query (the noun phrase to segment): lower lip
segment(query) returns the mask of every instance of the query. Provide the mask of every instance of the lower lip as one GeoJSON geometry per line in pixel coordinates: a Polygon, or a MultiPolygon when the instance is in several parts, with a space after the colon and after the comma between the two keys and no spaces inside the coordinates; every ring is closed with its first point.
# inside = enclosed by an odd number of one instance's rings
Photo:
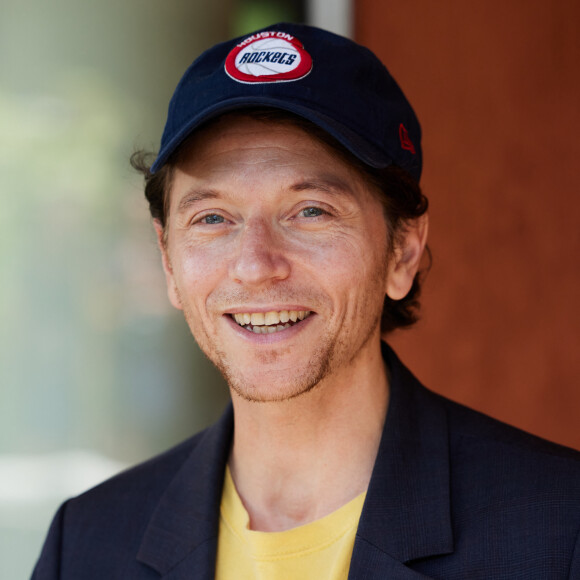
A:
{"type": "Polygon", "coordinates": [[[307,327],[316,315],[315,313],[311,313],[308,317],[286,329],[267,334],[257,333],[248,330],[241,326],[229,315],[224,315],[226,321],[239,336],[248,341],[254,344],[268,344],[277,343],[292,338],[302,330],[307,327]]]}

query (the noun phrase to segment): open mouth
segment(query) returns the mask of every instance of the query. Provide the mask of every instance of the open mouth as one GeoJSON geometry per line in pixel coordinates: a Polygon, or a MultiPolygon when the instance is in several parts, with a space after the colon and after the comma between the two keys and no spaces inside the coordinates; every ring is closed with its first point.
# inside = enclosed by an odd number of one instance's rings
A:
{"type": "Polygon", "coordinates": [[[284,310],[282,311],[276,311],[253,313],[240,313],[230,314],[236,323],[251,332],[259,334],[267,334],[282,331],[294,325],[299,323],[311,315],[311,311],[306,311],[284,310]]]}

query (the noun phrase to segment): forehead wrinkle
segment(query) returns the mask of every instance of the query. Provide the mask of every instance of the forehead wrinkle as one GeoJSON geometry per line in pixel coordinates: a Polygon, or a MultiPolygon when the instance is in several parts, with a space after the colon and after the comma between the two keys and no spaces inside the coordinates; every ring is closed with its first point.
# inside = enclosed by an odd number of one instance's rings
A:
{"type": "MultiPolygon", "coordinates": [[[[291,192],[319,191],[336,198],[359,198],[361,185],[366,185],[362,189],[368,189],[368,184],[360,184],[354,171],[340,159],[336,159],[323,145],[312,139],[310,147],[305,152],[301,143],[297,143],[296,135],[287,135],[284,143],[253,139],[255,133],[259,138],[264,131],[253,130],[235,131],[229,127],[230,134],[218,135],[209,145],[198,138],[191,144],[186,158],[181,161],[181,171],[191,177],[198,176],[220,181],[224,172],[231,179],[240,180],[248,185],[250,178],[259,180],[270,170],[285,170],[297,166],[301,176],[288,174],[278,174],[280,190],[291,192]],[[338,171],[309,166],[313,158],[321,157],[338,171]],[[240,148],[238,143],[231,139],[244,135],[244,147],[240,148]],[[306,166],[301,168],[301,163],[306,158],[306,166]],[[192,161],[196,167],[191,166],[192,161]]],[[[199,183],[190,187],[177,204],[177,213],[183,213],[197,203],[209,199],[222,199],[226,192],[220,187],[214,188],[209,182],[205,185],[199,183]]]]}

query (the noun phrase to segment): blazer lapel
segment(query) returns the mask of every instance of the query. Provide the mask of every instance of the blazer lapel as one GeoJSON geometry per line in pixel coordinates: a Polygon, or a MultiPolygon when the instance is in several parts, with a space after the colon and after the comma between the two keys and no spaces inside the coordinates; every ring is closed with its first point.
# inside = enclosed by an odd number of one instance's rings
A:
{"type": "Polygon", "coordinates": [[[219,421],[202,433],[190,456],[163,495],[145,532],[138,556],[138,560],[156,570],[165,578],[175,580],[194,577],[200,580],[213,580],[215,573],[215,563],[219,525],[219,513],[225,466],[230,449],[233,430],[233,413],[231,404],[219,421]]]}
{"type": "MultiPolygon", "coordinates": [[[[448,431],[446,414],[436,395],[420,385],[388,346],[384,345],[383,353],[390,371],[390,401],[383,434],[356,537],[349,579],[356,580],[379,577],[388,570],[404,572],[401,564],[419,558],[451,553],[454,549],[450,516],[448,431]]],[[[392,578],[418,578],[423,577],[399,575],[392,578]]]]}
{"type": "Polygon", "coordinates": [[[349,578],[360,580],[425,580],[430,578],[412,570],[396,559],[359,537],[357,540],[357,557],[353,558],[349,572],[349,578]]]}

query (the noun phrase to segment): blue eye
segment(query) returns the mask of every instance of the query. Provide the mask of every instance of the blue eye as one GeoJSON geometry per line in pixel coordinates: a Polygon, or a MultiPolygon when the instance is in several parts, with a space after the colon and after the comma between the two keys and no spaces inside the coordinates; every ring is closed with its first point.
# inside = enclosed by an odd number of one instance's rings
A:
{"type": "Polygon", "coordinates": [[[217,214],[210,214],[208,215],[203,217],[201,221],[206,224],[212,225],[215,224],[219,224],[224,222],[224,217],[217,214]]]}
{"type": "Polygon", "coordinates": [[[309,207],[302,210],[301,209],[301,213],[303,217],[317,217],[324,214],[325,213],[322,209],[315,207],[309,207]]]}

